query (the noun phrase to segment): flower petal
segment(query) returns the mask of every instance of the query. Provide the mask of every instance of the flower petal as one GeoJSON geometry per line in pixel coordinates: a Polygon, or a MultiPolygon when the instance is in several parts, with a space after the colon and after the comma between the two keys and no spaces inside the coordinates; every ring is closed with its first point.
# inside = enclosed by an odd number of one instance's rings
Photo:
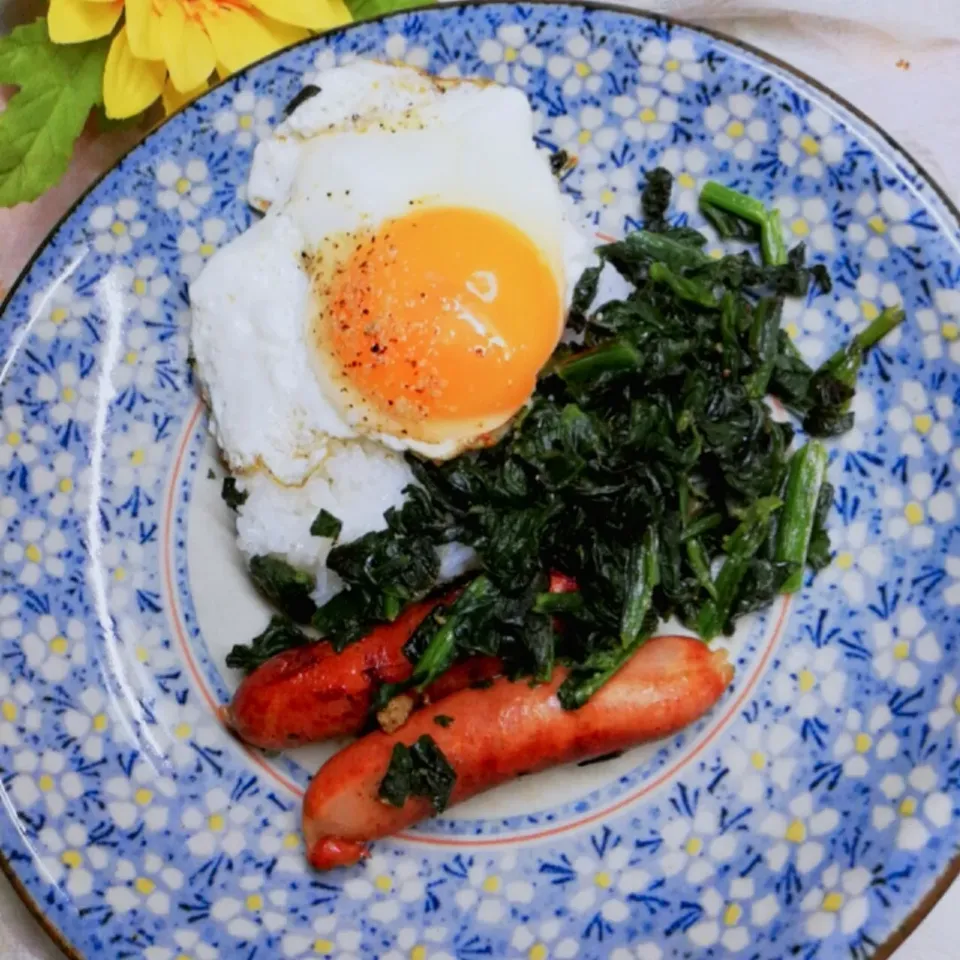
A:
{"type": "Polygon", "coordinates": [[[142,59],[159,60],[163,58],[163,45],[160,31],[161,19],[153,10],[153,0],[127,0],[125,7],[125,21],[128,32],[129,45],[135,56],[142,59]]]}
{"type": "Polygon", "coordinates": [[[177,90],[169,78],[162,93],[162,100],[165,113],[169,115],[186,105],[209,88],[209,84],[206,80],[194,89],[183,93],[177,90]]]}
{"type": "Polygon", "coordinates": [[[206,82],[215,67],[215,60],[212,43],[202,24],[196,19],[187,17],[181,3],[168,3],[163,12],[160,23],[160,32],[163,49],[163,56],[170,74],[170,80],[177,91],[183,94],[196,89],[206,82]]]}
{"type": "Polygon", "coordinates": [[[255,11],[249,11],[234,7],[220,7],[203,19],[216,53],[217,61],[233,72],[275,51],[298,41],[309,35],[306,30],[273,20],[255,11]]]}
{"type": "Polygon", "coordinates": [[[130,47],[127,29],[125,25],[114,39],[107,57],[104,73],[104,99],[107,116],[114,119],[125,118],[138,114],[151,104],[162,94],[167,67],[161,62],[142,60],[135,57],[130,47]]]}
{"type": "Polygon", "coordinates": [[[265,14],[283,23],[316,30],[332,28],[351,21],[350,13],[342,0],[251,0],[252,4],[265,14]]]}
{"type": "Polygon", "coordinates": [[[51,40],[56,43],[75,43],[87,41],[107,35],[113,30],[123,10],[123,0],[114,0],[104,3],[91,3],[84,0],[51,0],[48,16],[48,28],[51,40]]]}

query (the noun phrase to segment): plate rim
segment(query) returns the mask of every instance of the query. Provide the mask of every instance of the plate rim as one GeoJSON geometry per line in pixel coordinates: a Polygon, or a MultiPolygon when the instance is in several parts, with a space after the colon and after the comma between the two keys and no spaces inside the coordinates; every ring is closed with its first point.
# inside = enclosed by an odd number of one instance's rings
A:
{"type": "MultiPolygon", "coordinates": [[[[428,2],[353,22],[313,35],[258,59],[217,82],[195,100],[185,104],[154,125],[117,157],[113,163],[90,183],[54,224],[33,252],[0,302],[0,316],[5,312],[38,260],[88,197],[135,151],[164,129],[172,119],[194,108],[197,102],[225,85],[245,76],[253,69],[324,37],[335,36],[392,18],[443,9],[525,5],[549,7],[567,7],[609,12],[686,29],[733,46],[795,77],[835,102],[906,159],[955,221],[960,225],[960,207],[920,161],[879,123],[832,88],[789,62],[753,44],[719,30],[678,17],[607,0],[456,0],[449,3],[428,2]]],[[[872,960],[889,960],[926,918],[952,885],[960,879],[960,854],[958,850],[905,918],[877,948],[872,960]]],[[[65,935],[23,883],[7,856],[0,849],[0,870],[9,882],[18,898],[51,941],[70,960],[88,960],[65,935]]]]}

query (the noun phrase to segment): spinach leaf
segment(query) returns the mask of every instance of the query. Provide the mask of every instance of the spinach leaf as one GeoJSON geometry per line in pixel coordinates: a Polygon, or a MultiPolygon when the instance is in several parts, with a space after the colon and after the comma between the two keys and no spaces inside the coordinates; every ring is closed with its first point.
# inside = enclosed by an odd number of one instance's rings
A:
{"type": "Polygon", "coordinates": [[[249,566],[251,576],[255,584],[269,601],[282,613],[297,623],[309,623],[316,609],[311,594],[316,584],[314,574],[297,569],[282,559],[268,555],[261,555],[251,558],[249,566]]]}
{"type": "Polygon", "coordinates": [[[402,808],[413,791],[413,777],[414,773],[413,758],[409,747],[401,743],[396,743],[393,748],[387,770],[380,784],[378,792],[379,799],[383,802],[398,808],[402,808]]]}
{"type": "Polygon", "coordinates": [[[288,117],[300,106],[321,92],[320,87],[313,84],[307,84],[288,102],[284,108],[282,115],[284,119],[288,117]]]}
{"type": "Polygon", "coordinates": [[[226,657],[226,665],[233,669],[239,669],[249,674],[275,655],[290,649],[310,643],[310,638],[288,618],[282,615],[275,614],[263,632],[255,637],[246,645],[234,645],[226,657]]]}
{"type": "Polygon", "coordinates": [[[401,743],[395,744],[388,767],[378,791],[380,800],[395,807],[403,807],[409,796],[422,796],[429,799],[436,814],[446,809],[456,781],[456,773],[434,739],[429,734],[425,734],[409,747],[401,743]]]}
{"type": "Polygon", "coordinates": [[[657,232],[666,229],[666,216],[669,205],[673,182],[673,176],[666,168],[658,167],[648,173],[645,186],[641,195],[641,207],[644,219],[645,229],[657,232]]]}
{"type": "Polygon", "coordinates": [[[341,577],[346,588],[313,613],[312,623],[338,650],[366,635],[375,624],[394,620],[409,603],[422,599],[436,585],[439,572],[439,562],[433,539],[427,536],[406,535],[388,526],[387,530],[369,533],[349,543],[335,546],[328,555],[327,566],[341,577]]]}
{"type": "Polygon", "coordinates": [[[342,529],[342,521],[325,509],[321,509],[312,523],[310,529],[310,533],[314,536],[331,538],[335,540],[339,535],[342,529]]]}
{"type": "Polygon", "coordinates": [[[249,496],[248,492],[239,490],[235,478],[231,476],[224,477],[220,495],[229,508],[236,512],[239,506],[243,505],[249,496]]]}

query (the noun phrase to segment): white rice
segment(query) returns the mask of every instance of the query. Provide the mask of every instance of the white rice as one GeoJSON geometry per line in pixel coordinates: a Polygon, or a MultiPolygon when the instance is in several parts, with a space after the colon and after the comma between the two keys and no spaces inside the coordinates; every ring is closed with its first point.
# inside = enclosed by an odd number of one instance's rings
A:
{"type": "MultiPolygon", "coordinates": [[[[311,535],[310,527],[321,509],[326,509],[343,523],[338,543],[349,542],[369,532],[386,528],[384,514],[390,507],[400,507],[405,500],[403,489],[415,480],[402,456],[375,443],[361,440],[337,441],[330,441],[328,456],[302,487],[287,487],[279,484],[267,474],[259,473],[237,478],[237,488],[249,495],[238,511],[237,522],[238,545],[247,558],[268,554],[282,558],[295,567],[313,572],[317,578],[313,598],[319,606],[342,589],[342,580],[326,567],[327,556],[333,545],[333,539],[311,535]]],[[[476,561],[473,550],[458,543],[440,548],[441,579],[450,579],[463,573],[476,561]]]]}

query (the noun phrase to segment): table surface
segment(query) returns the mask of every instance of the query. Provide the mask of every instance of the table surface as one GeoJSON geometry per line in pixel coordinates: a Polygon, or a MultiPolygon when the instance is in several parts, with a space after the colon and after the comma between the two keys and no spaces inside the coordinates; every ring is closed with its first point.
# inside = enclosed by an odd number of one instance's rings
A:
{"type": "MultiPolygon", "coordinates": [[[[843,19],[860,3],[829,5],[825,14],[820,0],[802,2],[783,0],[641,0],[636,6],[661,11],[734,35],[788,62],[833,89],[885,128],[955,200],[960,200],[960,72],[960,30],[955,40],[918,31],[884,30],[872,4],[870,20],[843,19]]],[[[89,134],[84,138],[75,164],[65,182],[36,204],[0,211],[0,236],[17,240],[0,248],[0,293],[11,284],[29,256],[71,201],[139,135],[136,131],[102,137],[89,134]]],[[[952,887],[918,929],[896,953],[893,960],[960,960],[960,881],[952,887]]],[[[0,880],[0,956],[5,960],[57,960],[61,955],[4,881],[0,880]]],[[[32,0],[0,0],[0,27],[24,19],[32,0]]],[[[931,0],[927,15],[947,14],[947,7],[931,0]]],[[[926,0],[914,0],[921,10],[926,0]]]]}

